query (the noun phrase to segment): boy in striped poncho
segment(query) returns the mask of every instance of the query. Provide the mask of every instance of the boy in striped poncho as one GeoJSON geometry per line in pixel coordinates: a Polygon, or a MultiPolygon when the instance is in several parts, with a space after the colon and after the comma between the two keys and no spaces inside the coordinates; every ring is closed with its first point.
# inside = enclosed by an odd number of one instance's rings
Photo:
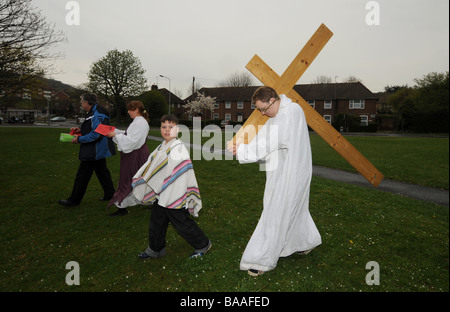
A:
{"type": "Polygon", "coordinates": [[[177,139],[178,127],[178,119],[172,115],[166,115],[161,118],[161,134],[164,140],[151,154],[148,160],[138,171],[135,175],[132,182],[134,197],[143,204],[153,204],[149,228],[149,245],[146,250],[139,255],[140,258],[158,258],[166,255],[165,240],[167,228],[170,222],[181,236],[195,249],[192,257],[201,256],[211,248],[211,242],[194,220],[190,216],[198,217],[198,211],[203,207],[192,163],[188,151],[182,142],[177,139]]]}

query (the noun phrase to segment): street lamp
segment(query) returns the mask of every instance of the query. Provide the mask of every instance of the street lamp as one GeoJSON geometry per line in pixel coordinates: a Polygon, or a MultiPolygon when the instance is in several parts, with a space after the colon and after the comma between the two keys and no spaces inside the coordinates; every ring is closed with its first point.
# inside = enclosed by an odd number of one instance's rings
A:
{"type": "Polygon", "coordinates": [[[47,100],[47,112],[46,116],[47,122],[50,126],[49,113],[49,103],[51,96],[51,92],[49,91],[44,91],[44,96],[47,100]]]}
{"type": "Polygon", "coordinates": [[[165,78],[169,80],[169,101],[168,99],[169,103],[169,113],[170,115],[171,107],[171,90],[170,92],[171,86],[171,82],[170,78],[163,75],[158,75],[161,77],[165,78]]]}

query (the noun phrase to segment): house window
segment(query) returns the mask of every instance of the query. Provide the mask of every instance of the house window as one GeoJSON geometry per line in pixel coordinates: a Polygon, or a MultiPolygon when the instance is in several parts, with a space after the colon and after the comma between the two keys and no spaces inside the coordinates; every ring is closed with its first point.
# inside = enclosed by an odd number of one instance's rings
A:
{"type": "Polygon", "coordinates": [[[220,119],[219,118],[219,114],[218,113],[214,113],[213,115],[213,119],[216,120],[220,119]]]}
{"type": "Polygon", "coordinates": [[[349,103],[349,108],[352,109],[364,109],[365,107],[365,100],[350,100],[349,103]]]}
{"type": "Polygon", "coordinates": [[[310,106],[315,109],[315,101],[307,101],[310,106]]]}
{"type": "Polygon", "coordinates": [[[240,122],[244,121],[243,120],[243,116],[242,115],[238,115],[237,117],[237,121],[240,122]]]}
{"type": "Polygon", "coordinates": [[[368,126],[368,116],[366,115],[362,115],[360,116],[361,120],[361,126],[368,126]]]}
{"type": "Polygon", "coordinates": [[[330,125],[331,123],[332,116],[330,115],[324,115],[323,117],[330,125]]]}
{"type": "Polygon", "coordinates": [[[226,101],[225,104],[225,109],[231,109],[231,102],[230,101],[226,101]]]}
{"type": "Polygon", "coordinates": [[[256,107],[254,103],[252,101],[251,105],[251,109],[256,109],[256,107]]]}
{"type": "Polygon", "coordinates": [[[244,102],[242,101],[238,101],[237,104],[237,109],[243,109],[244,107],[244,102]]]}
{"type": "Polygon", "coordinates": [[[226,115],[225,113],[225,120],[226,120],[230,121],[231,119],[231,114],[227,113],[226,115]]]}
{"type": "Polygon", "coordinates": [[[28,89],[23,89],[23,91],[22,98],[25,99],[31,99],[31,95],[28,89]]]}
{"type": "Polygon", "coordinates": [[[324,104],[324,109],[332,109],[332,101],[325,101],[324,104]]]}
{"type": "Polygon", "coordinates": [[[219,103],[215,102],[214,105],[214,109],[219,109],[219,103]]]}

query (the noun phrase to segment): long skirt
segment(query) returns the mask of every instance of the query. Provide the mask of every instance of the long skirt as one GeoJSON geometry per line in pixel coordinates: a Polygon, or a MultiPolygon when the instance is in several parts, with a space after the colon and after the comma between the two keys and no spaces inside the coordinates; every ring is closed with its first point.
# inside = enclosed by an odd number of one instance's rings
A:
{"type": "Polygon", "coordinates": [[[142,147],[129,153],[120,152],[120,174],[118,186],[116,191],[109,203],[108,206],[109,207],[115,204],[118,208],[124,208],[127,207],[122,205],[122,201],[132,192],[132,187],[131,185],[132,179],[135,174],[148,159],[150,154],[146,143],[144,143],[142,147]]]}

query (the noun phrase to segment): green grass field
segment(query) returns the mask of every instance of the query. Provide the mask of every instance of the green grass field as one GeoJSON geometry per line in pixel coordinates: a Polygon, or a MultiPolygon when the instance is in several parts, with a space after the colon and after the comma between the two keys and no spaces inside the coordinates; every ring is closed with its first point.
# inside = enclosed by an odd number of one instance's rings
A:
{"type": "MultiPolygon", "coordinates": [[[[323,244],[307,256],[293,255],[279,260],[277,268],[255,279],[239,269],[239,260],[261,214],[265,177],[257,165],[241,165],[236,161],[193,161],[204,205],[197,222],[214,243],[211,251],[202,258],[189,259],[192,249],[170,226],[167,235],[167,256],[160,259],[141,260],[136,256],[146,248],[148,226],[151,209],[145,206],[131,207],[127,216],[114,218],[107,216],[106,203],[97,201],[103,194],[97,179],[93,177],[81,205],[74,208],[65,208],[57,204],[58,199],[69,197],[78,163],[78,145],[57,142],[62,129],[0,127],[0,206],[2,210],[0,221],[1,262],[0,291],[51,292],[95,291],[224,292],[307,292],[449,292],[449,208],[378,191],[314,177],[311,186],[310,211],[322,236],[323,244]],[[80,266],[80,286],[66,285],[66,264],[76,260],[80,266]],[[380,266],[380,285],[366,285],[366,276],[370,271],[365,265],[375,260],[380,266]]],[[[448,139],[398,138],[371,138],[353,137],[349,140],[389,178],[448,189],[448,139]]],[[[350,169],[344,161],[337,160],[319,138],[312,136],[314,164],[350,169]]],[[[119,157],[115,156],[107,160],[114,182],[118,181],[119,157]]],[[[160,142],[148,141],[149,150],[153,150],[160,142]]]]}
{"type": "MultiPolygon", "coordinates": [[[[346,136],[346,139],[353,145],[381,172],[385,175],[385,178],[415,184],[445,189],[449,189],[449,138],[394,137],[346,136]]],[[[354,168],[325,142],[318,134],[312,134],[310,137],[312,149],[313,163],[316,165],[356,172],[354,168]]],[[[200,137],[202,145],[210,141],[211,146],[215,140],[213,140],[215,134],[203,134],[197,133],[197,139],[193,135],[185,141],[192,143],[200,137]]],[[[230,139],[230,134],[222,134],[217,141],[222,144],[214,147],[226,149],[226,141],[230,139]]],[[[154,136],[160,136],[159,130],[151,130],[150,134],[154,136]]]]}

